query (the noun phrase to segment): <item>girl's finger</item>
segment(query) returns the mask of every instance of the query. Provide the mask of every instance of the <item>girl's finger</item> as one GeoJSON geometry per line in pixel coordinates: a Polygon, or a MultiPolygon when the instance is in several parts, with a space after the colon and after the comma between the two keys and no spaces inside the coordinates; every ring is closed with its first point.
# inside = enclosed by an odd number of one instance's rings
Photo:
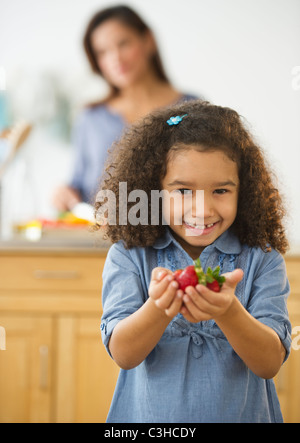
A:
{"type": "Polygon", "coordinates": [[[182,310],[185,312],[181,312],[188,321],[195,323],[202,321],[206,321],[212,319],[212,316],[196,307],[191,300],[189,302],[186,297],[185,299],[184,297],[183,302],[184,304],[182,310]]]}
{"type": "Polygon", "coordinates": [[[168,284],[166,289],[160,296],[160,297],[155,300],[156,305],[161,309],[165,310],[169,308],[173,300],[176,295],[176,292],[178,288],[178,283],[175,281],[168,281],[169,276],[164,279],[164,281],[167,280],[168,284]]]}
{"type": "Polygon", "coordinates": [[[242,269],[236,269],[232,272],[224,274],[224,276],[226,279],[224,286],[228,287],[235,288],[239,282],[243,279],[244,273],[242,269]]]}
{"type": "Polygon", "coordinates": [[[188,287],[186,290],[187,297],[189,297],[189,300],[188,298],[186,299],[190,301],[197,307],[195,308],[199,309],[204,312],[208,312],[210,310],[211,306],[212,300],[206,298],[202,296],[202,292],[198,291],[199,287],[203,288],[207,291],[207,288],[199,284],[196,288],[192,287],[188,287]]]}
{"type": "Polygon", "coordinates": [[[210,306],[217,306],[222,303],[222,302],[224,298],[224,294],[218,293],[211,290],[205,286],[203,285],[198,285],[197,284],[196,289],[198,296],[200,295],[199,299],[199,303],[203,309],[209,309],[210,306]]]}
{"type": "Polygon", "coordinates": [[[186,306],[183,304],[181,308],[180,312],[184,317],[187,320],[192,323],[196,323],[197,321],[198,320],[194,318],[190,313],[186,306]]]}
{"type": "Polygon", "coordinates": [[[165,310],[165,312],[167,316],[172,318],[176,316],[179,313],[182,306],[182,302],[183,296],[184,294],[182,290],[177,290],[176,295],[168,309],[165,310]]]}
{"type": "Polygon", "coordinates": [[[155,281],[159,282],[160,281],[167,275],[172,275],[172,271],[169,270],[165,268],[159,267],[155,268],[154,268],[151,274],[151,281],[155,281]]]}
{"type": "Polygon", "coordinates": [[[173,276],[169,275],[164,275],[161,281],[155,280],[153,279],[150,284],[149,291],[149,296],[155,300],[159,299],[167,289],[170,283],[173,279],[173,276]]]}

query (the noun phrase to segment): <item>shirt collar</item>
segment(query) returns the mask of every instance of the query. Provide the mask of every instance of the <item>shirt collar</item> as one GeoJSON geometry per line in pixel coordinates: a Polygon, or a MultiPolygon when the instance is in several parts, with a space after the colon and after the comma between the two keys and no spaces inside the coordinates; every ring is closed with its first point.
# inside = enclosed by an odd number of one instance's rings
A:
{"type": "Polygon", "coordinates": [[[171,233],[170,229],[166,227],[165,230],[165,234],[161,237],[156,240],[153,246],[153,248],[158,249],[163,249],[169,246],[171,242],[175,242],[175,240],[171,233]]]}
{"type": "Polygon", "coordinates": [[[216,240],[212,245],[217,248],[220,252],[227,254],[240,254],[242,251],[242,246],[237,236],[230,229],[226,231],[219,237],[216,240]]]}
{"type": "MultiPolygon", "coordinates": [[[[240,254],[242,250],[241,244],[237,236],[230,230],[225,231],[222,235],[215,240],[216,241],[204,249],[210,248],[214,248],[213,247],[217,249],[221,252],[227,254],[240,254]]],[[[165,235],[158,239],[156,241],[153,246],[156,249],[163,249],[167,247],[172,243],[175,243],[177,246],[177,243],[172,234],[170,229],[166,228],[165,235]]]]}

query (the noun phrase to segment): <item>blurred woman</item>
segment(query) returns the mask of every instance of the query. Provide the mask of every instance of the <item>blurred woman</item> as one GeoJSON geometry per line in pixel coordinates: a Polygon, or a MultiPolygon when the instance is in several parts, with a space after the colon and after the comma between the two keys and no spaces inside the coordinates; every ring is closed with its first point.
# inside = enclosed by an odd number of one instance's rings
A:
{"type": "Polygon", "coordinates": [[[84,38],[84,48],[93,71],[105,79],[111,89],[108,96],[100,102],[87,106],[80,115],[74,131],[75,159],[72,178],[68,186],[61,187],[56,192],[54,198],[54,204],[59,211],[71,210],[79,201],[91,202],[95,196],[110,146],[121,134],[125,126],[129,125],[153,110],[179,101],[192,99],[197,97],[188,94],[184,94],[173,87],[165,74],[154,36],[150,29],[137,13],[127,6],[118,6],[108,8],[97,13],[91,20],[87,27],[84,38]]]}

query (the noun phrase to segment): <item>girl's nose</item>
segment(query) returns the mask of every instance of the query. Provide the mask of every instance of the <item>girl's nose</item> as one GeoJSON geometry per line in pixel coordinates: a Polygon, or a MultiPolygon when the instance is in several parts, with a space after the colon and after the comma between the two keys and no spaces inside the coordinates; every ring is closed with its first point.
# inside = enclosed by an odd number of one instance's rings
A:
{"type": "Polygon", "coordinates": [[[197,191],[196,195],[193,198],[192,216],[197,219],[202,219],[204,220],[209,218],[213,216],[214,214],[214,208],[213,203],[209,196],[204,193],[204,191],[197,191]]]}

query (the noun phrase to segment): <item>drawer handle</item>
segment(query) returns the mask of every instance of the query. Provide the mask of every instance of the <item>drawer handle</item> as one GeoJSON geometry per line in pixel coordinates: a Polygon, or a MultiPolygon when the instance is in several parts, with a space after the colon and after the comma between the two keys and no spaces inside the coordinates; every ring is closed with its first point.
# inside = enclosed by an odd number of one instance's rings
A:
{"type": "Polygon", "coordinates": [[[58,271],[60,270],[55,271],[39,270],[35,270],[34,273],[34,278],[38,280],[72,280],[80,278],[80,273],[77,271],[58,271]]]}

